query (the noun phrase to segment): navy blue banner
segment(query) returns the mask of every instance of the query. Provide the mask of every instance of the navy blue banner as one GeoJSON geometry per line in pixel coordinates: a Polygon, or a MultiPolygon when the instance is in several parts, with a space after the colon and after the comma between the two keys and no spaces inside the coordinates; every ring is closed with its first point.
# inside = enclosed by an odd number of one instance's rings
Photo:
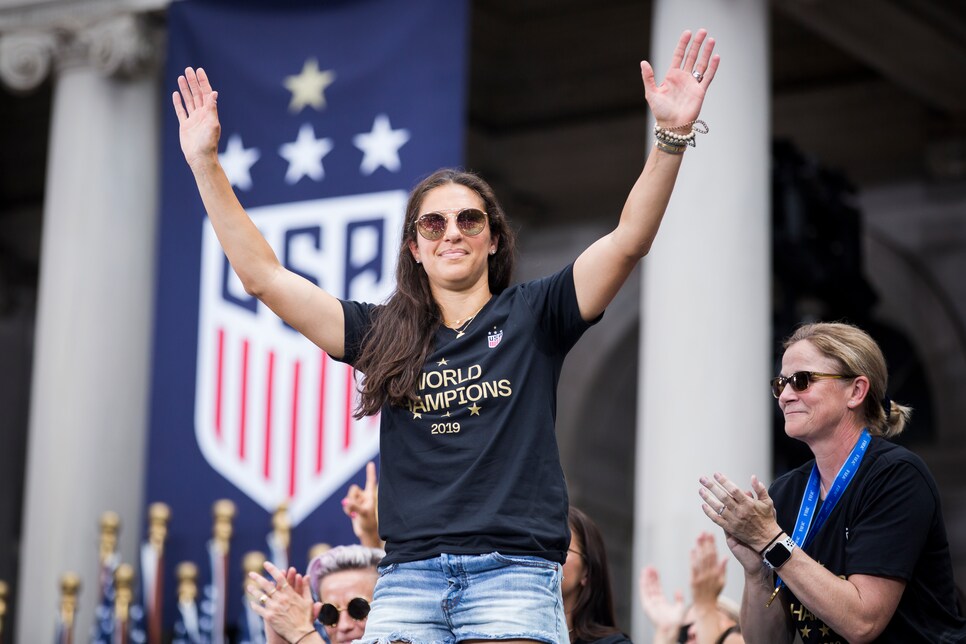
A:
{"type": "MultiPolygon", "coordinates": [[[[222,131],[219,156],[237,195],[284,265],[340,297],[378,303],[392,292],[396,252],[408,189],[438,167],[461,164],[465,110],[467,11],[465,0],[316,2],[270,8],[240,3],[185,1],[170,4],[166,81],[167,97],[186,66],[203,67],[217,92],[222,131]]],[[[275,510],[285,503],[293,526],[289,563],[304,570],[308,548],[321,541],[334,545],[356,541],[339,503],[351,482],[364,484],[364,467],[378,452],[378,419],[352,420],[355,391],[350,369],[326,356],[244,292],[217,243],[179,145],[177,120],[167,98],[164,106],[162,195],[147,502],[165,501],[173,509],[166,548],[166,625],[173,620],[177,584],[172,569],[186,559],[199,565],[202,583],[211,583],[208,542],[212,535],[212,504],[219,499],[231,499],[237,508],[226,572],[225,623],[237,623],[242,587],[241,556],[250,550],[272,551],[267,539],[275,510]]]]}

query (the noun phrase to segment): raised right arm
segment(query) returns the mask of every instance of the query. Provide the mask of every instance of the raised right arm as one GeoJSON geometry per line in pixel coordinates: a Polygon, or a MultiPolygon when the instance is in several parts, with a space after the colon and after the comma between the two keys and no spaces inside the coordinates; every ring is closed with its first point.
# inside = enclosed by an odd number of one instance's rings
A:
{"type": "Polygon", "coordinates": [[[179,90],[173,93],[172,99],[179,122],[180,143],[186,160],[193,173],[203,203],[218,239],[247,293],[256,297],[290,325],[333,357],[340,358],[344,355],[344,316],[341,304],[337,299],[311,282],[283,267],[272,249],[240,204],[218,159],[217,148],[221,129],[217,113],[217,98],[203,69],[195,70],[189,67],[178,80],[179,90]]]}

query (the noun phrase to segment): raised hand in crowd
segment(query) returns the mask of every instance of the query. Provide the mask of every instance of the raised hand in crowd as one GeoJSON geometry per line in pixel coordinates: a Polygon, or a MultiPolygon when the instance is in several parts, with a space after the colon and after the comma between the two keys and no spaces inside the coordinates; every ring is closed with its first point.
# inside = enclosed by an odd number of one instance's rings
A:
{"type": "Polygon", "coordinates": [[[680,590],[675,591],[673,599],[669,600],[665,595],[662,586],[659,573],[655,567],[647,566],[642,569],[639,579],[640,600],[643,611],[655,627],[654,644],[674,644],[678,642],[686,610],[682,594],[680,590]]]}
{"type": "Polygon", "coordinates": [[[316,632],[314,624],[322,604],[313,600],[308,579],[297,572],[293,566],[286,571],[282,571],[270,562],[265,562],[265,568],[271,579],[257,573],[249,573],[249,583],[247,590],[252,599],[252,609],[264,619],[267,644],[285,644],[298,641],[306,636],[316,632]]]}
{"type": "Polygon", "coordinates": [[[691,584],[693,604],[690,611],[692,619],[687,621],[693,622],[696,644],[740,644],[744,642],[737,625],[737,606],[729,608],[722,603],[721,593],[725,585],[727,559],[718,557],[714,537],[708,533],[700,533],[691,552],[691,584]]]}
{"type": "Polygon", "coordinates": [[[655,627],[655,644],[744,644],[738,625],[738,606],[721,595],[725,582],[726,559],[718,557],[714,537],[708,533],[700,533],[690,555],[690,580],[692,604],[685,608],[681,592],[676,590],[673,600],[668,600],[662,588],[658,571],[652,566],[644,567],[640,577],[640,593],[642,608],[655,627]]]}
{"type": "Polygon", "coordinates": [[[366,467],[366,479],[365,488],[360,488],[356,483],[350,486],[345,497],[342,501],[343,510],[351,519],[353,531],[362,545],[373,548],[384,548],[384,542],[379,538],[378,523],[378,483],[375,463],[370,461],[366,467]]]}

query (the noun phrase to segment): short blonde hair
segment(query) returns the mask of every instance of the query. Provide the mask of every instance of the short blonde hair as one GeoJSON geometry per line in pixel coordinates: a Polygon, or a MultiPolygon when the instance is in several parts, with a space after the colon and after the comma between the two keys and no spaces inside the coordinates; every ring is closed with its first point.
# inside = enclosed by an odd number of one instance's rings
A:
{"type": "Polygon", "coordinates": [[[869,390],[862,405],[861,411],[871,434],[885,438],[893,438],[903,432],[913,409],[890,400],[886,396],[888,374],[885,359],[879,346],[869,334],[856,326],[844,323],[819,322],[801,325],[784,343],[785,349],[800,341],[807,341],[825,356],[838,362],[845,373],[855,376],[864,375],[869,381],[869,390]]]}

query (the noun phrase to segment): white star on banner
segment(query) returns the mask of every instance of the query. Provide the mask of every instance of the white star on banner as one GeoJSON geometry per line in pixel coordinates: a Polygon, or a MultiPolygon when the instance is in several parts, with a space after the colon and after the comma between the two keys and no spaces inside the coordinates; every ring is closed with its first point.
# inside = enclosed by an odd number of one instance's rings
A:
{"type": "Polygon", "coordinates": [[[363,151],[364,155],[360,168],[360,172],[365,175],[371,175],[377,168],[381,166],[392,172],[398,172],[402,166],[399,157],[399,148],[411,138],[408,130],[404,129],[392,130],[388,116],[384,114],[380,114],[375,117],[372,129],[369,133],[361,133],[353,136],[353,142],[356,147],[363,151]]]}
{"type": "Polygon", "coordinates": [[[253,186],[250,172],[252,165],[261,157],[258,148],[244,148],[240,134],[233,134],[229,138],[224,152],[218,155],[219,161],[223,168],[231,185],[235,186],[243,190],[249,190],[253,186]]]}
{"type": "Polygon", "coordinates": [[[296,113],[300,111],[306,106],[310,106],[320,111],[326,106],[326,100],[324,94],[325,89],[335,80],[335,72],[331,70],[320,71],[316,59],[307,59],[304,64],[302,70],[299,74],[286,77],[284,85],[293,94],[289,107],[290,111],[296,113]]]}
{"type": "Polygon", "coordinates": [[[312,124],[305,123],[300,128],[296,141],[284,144],[279,148],[279,154],[290,163],[284,180],[289,184],[296,184],[303,176],[307,176],[316,181],[320,181],[324,176],[322,160],[333,148],[332,139],[326,138],[316,139],[312,124]]]}

